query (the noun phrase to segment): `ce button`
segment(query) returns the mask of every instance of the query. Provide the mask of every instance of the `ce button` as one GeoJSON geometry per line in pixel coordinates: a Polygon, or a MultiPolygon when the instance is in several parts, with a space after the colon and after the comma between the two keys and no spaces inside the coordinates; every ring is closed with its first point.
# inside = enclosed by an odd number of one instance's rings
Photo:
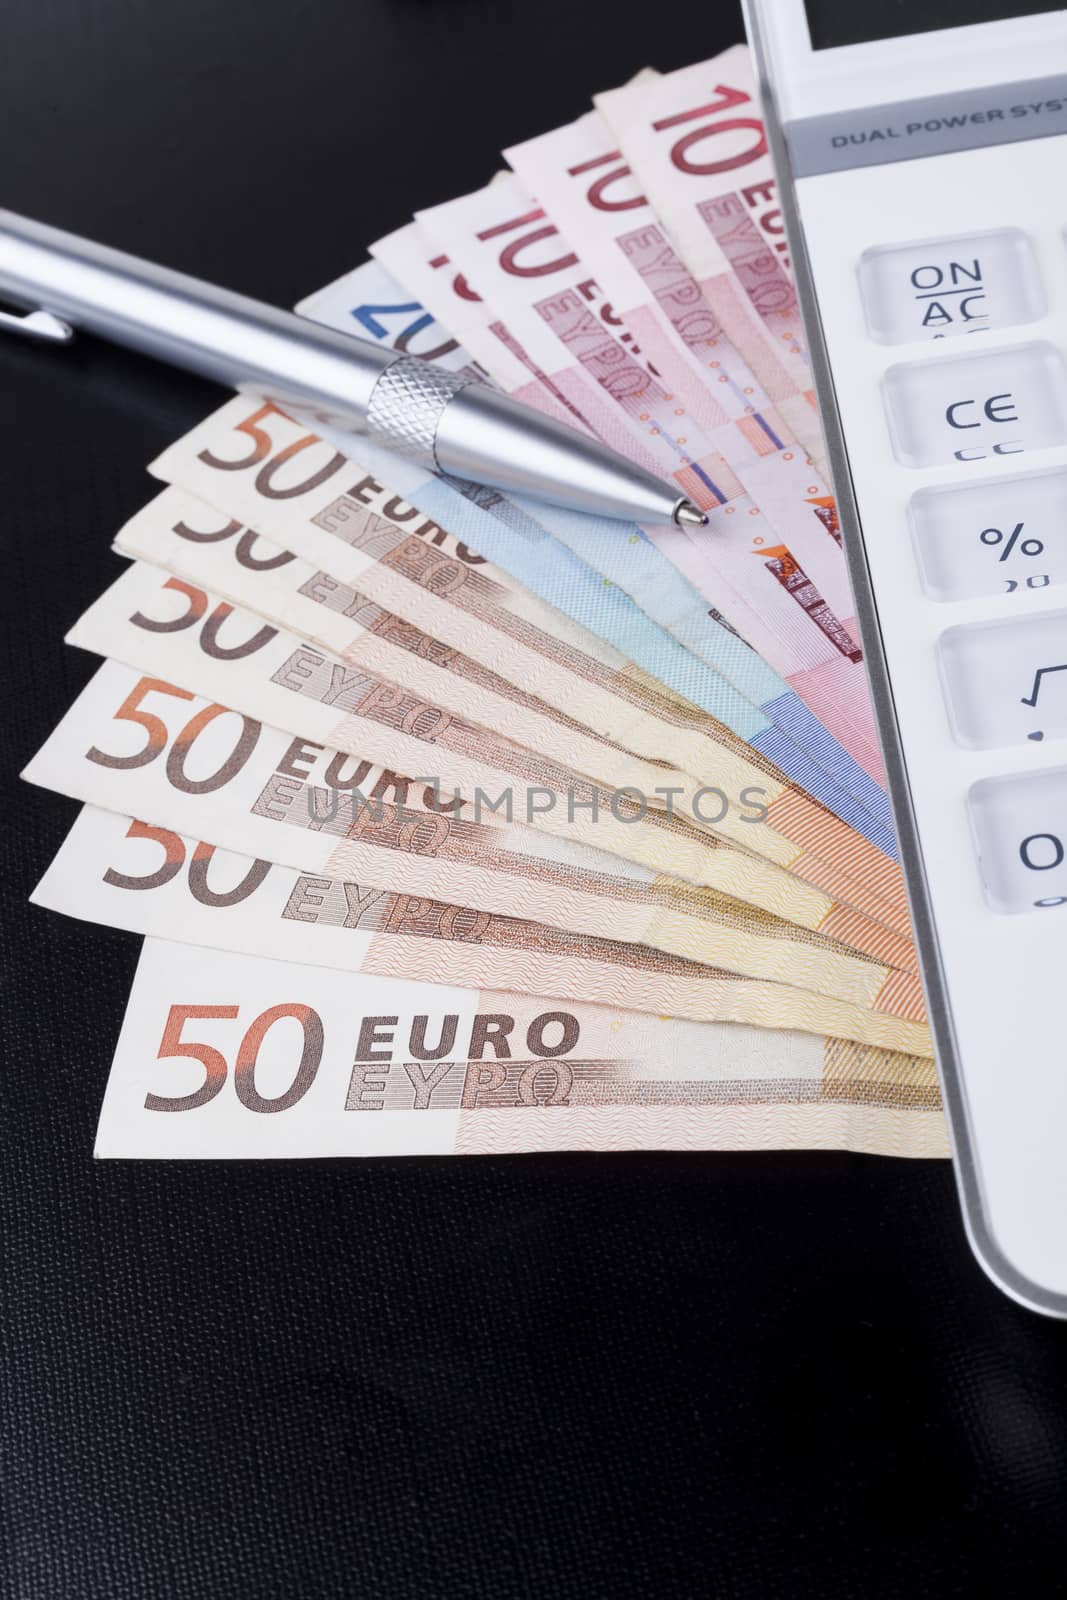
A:
{"type": "Polygon", "coordinates": [[[968,355],[954,359],[900,364],[890,368],[883,379],[883,394],[895,456],[908,466],[923,467],[953,460],[963,462],[978,461],[1062,443],[1067,436],[1067,371],[1057,350],[1052,345],[1033,343],[1012,349],[968,355]]]}

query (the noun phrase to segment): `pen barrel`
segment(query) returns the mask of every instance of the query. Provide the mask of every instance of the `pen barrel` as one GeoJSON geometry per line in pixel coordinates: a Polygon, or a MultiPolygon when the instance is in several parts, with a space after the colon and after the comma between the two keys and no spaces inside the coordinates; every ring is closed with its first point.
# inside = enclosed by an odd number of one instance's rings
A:
{"type": "Polygon", "coordinates": [[[224,384],[362,431],[371,394],[382,371],[396,360],[396,353],[323,327],[250,298],[5,211],[0,211],[0,293],[27,306],[51,311],[75,327],[224,384]]]}
{"type": "Polygon", "coordinates": [[[482,383],[472,383],[459,390],[443,412],[437,428],[435,454],[438,470],[454,478],[505,488],[511,495],[525,495],[569,509],[617,519],[629,524],[670,522],[681,495],[676,485],[662,481],[584,433],[515,401],[482,383]]]}
{"type": "Polygon", "coordinates": [[[232,292],[0,209],[0,296],[56,315],[74,327],[264,399],[311,420],[336,424],[419,462],[425,468],[511,493],[524,494],[568,508],[639,522],[669,523],[681,497],[676,486],[662,481],[590,437],[477,382],[232,292]]]}

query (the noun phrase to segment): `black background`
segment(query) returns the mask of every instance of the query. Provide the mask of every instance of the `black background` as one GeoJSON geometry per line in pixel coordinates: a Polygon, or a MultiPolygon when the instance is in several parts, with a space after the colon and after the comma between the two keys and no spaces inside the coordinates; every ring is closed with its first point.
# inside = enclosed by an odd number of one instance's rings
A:
{"type": "MultiPolygon", "coordinates": [[[[15,776],[94,668],[60,643],[65,627],[118,570],[109,537],[150,491],[142,464],[216,402],[217,391],[89,341],[56,353],[0,337],[0,538],[3,542],[3,990],[0,1363],[0,1594],[16,1597],[563,1596],[969,1595],[989,1583],[1026,1593],[1042,1559],[1062,1554],[1067,1331],[1017,1308],[988,1284],[966,1250],[949,1165],[833,1155],[555,1157],[288,1164],[92,1164],[94,1124],[138,949],[131,937],[67,922],[24,903],[75,814],[72,804],[19,784],[15,776]]],[[[605,0],[299,3],[295,0],[7,0],[0,63],[0,203],[286,305],[356,262],[369,241],[423,206],[485,181],[502,145],[578,115],[594,89],[710,54],[741,37],[736,9],[706,2],[622,8],[605,0]]]]}

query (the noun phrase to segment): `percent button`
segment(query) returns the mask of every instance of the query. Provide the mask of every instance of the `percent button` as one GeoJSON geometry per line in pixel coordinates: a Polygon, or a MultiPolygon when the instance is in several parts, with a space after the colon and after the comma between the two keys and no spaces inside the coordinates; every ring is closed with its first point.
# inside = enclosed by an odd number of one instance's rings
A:
{"type": "Polygon", "coordinates": [[[937,488],[920,491],[912,498],[909,513],[916,556],[924,589],[933,598],[944,601],[996,594],[1021,596],[1067,583],[1067,470],[1057,469],[1020,476],[1000,477],[959,488],[937,488]]]}
{"type": "Polygon", "coordinates": [[[1022,538],[1025,524],[1020,521],[1007,535],[1002,529],[994,527],[984,529],[980,536],[981,542],[988,546],[999,547],[998,561],[1003,562],[1009,559],[1017,547],[1020,555],[1032,557],[1042,554],[1045,548],[1043,542],[1036,537],[1022,538]]]}

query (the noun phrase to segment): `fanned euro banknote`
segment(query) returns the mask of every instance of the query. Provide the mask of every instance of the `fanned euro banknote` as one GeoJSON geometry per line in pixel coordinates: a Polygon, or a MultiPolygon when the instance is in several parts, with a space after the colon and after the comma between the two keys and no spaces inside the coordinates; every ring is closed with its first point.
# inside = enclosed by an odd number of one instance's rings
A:
{"type": "Polygon", "coordinates": [[[104,659],[24,776],[82,803],[67,838],[33,895],[49,911],[141,934],[145,942],[101,1113],[97,1154],[164,1158],[505,1152],[538,1150],[835,1148],[916,1156],[948,1154],[929,1031],[789,262],[747,52],[741,47],[677,73],[643,72],[568,125],[511,147],[484,188],[417,214],[296,308],[305,316],[490,383],[643,463],[708,511],[705,530],[642,528],[439,477],[364,439],[246,396],[229,400],[150,463],[154,493],[113,539],[130,566],[69,630],[69,643],[104,659]]]}

